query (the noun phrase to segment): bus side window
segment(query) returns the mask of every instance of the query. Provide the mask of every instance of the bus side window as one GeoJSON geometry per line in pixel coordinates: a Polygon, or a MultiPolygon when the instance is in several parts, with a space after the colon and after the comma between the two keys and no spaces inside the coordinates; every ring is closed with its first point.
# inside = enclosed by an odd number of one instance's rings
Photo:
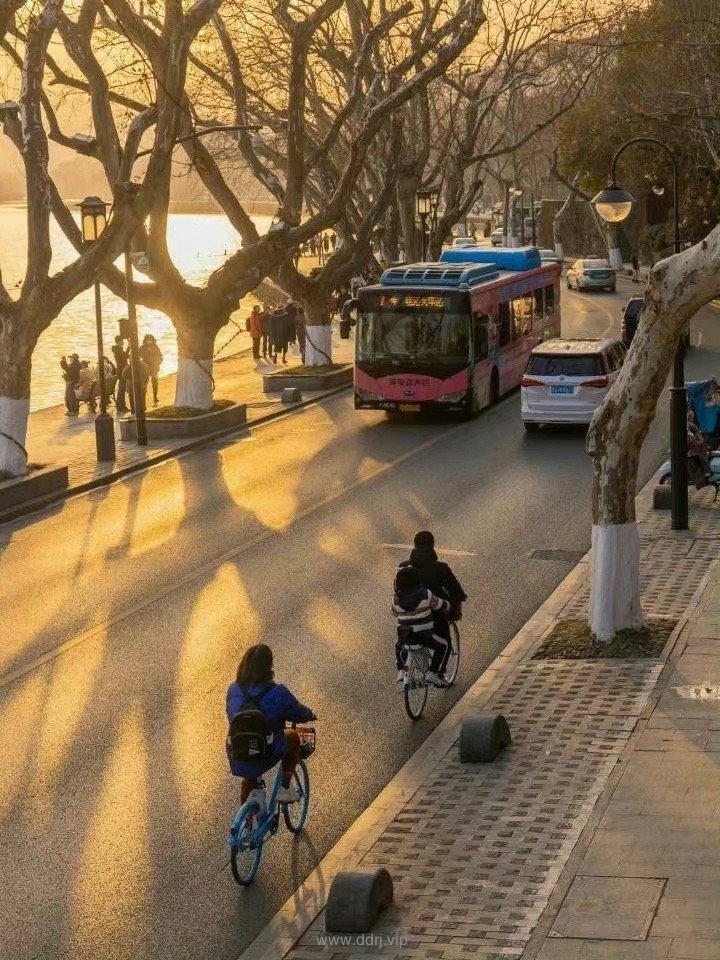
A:
{"type": "Polygon", "coordinates": [[[547,317],[552,316],[555,312],[555,288],[553,284],[551,284],[545,287],[545,316],[547,317]]]}
{"type": "Polygon", "coordinates": [[[499,303],[498,324],[498,346],[502,347],[509,343],[511,338],[511,319],[510,302],[499,303]]]}
{"type": "Polygon", "coordinates": [[[532,300],[530,296],[527,296],[514,299],[512,303],[514,330],[514,339],[518,339],[529,333],[531,329],[532,319],[532,300]]]}
{"type": "Polygon", "coordinates": [[[542,322],[544,315],[543,288],[540,288],[535,290],[533,294],[534,300],[534,325],[539,324],[542,322]]]}
{"type": "Polygon", "coordinates": [[[475,361],[480,361],[486,359],[488,355],[488,326],[489,318],[485,313],[473,313],[473,331],[474,357],[475,361]]]}

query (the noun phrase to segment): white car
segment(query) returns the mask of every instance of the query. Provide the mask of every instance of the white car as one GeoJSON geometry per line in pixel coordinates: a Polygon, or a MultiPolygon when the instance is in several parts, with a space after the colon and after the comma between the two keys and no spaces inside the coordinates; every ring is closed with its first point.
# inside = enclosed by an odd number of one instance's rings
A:
{"type": "Polygon", "coordinates": [[[497,228],[491,232],[490,236],[491,246],[503,246],[504,240],[504,232],[503,228],[497,228]]]}
{"type": "Polygon", "coordinates": [[[570,291],[574,285],[578,291],[598,289],[606,289],[613,293],[616,289],[616,273],[607,260],[601,259],[578,259],[567,269],[566,278],[567,287],[570,291]]]}
{"type": "Polygon", "coordinates": [[[554,250],[547,248],[540,248],[539,251],[541,262],[544,263],[551,262],[562,263],[562,260],[554,250]]]}
{"type": "Polygon", "coordinates": [[[521,416],[525,429],[530,432],[538,429],[541,424],[588,424],[617,377],[625,357],[625,348],[619,339],[555,339],[544,342],[532,350],[521,383],[521,416]]]}
{"type": "Polygon", "coordinates": [[[452,246],[453,248],[466,247],[477,247],[478,245],[476,240],[472,237],[457,237],[453,239],[452,246]]]}

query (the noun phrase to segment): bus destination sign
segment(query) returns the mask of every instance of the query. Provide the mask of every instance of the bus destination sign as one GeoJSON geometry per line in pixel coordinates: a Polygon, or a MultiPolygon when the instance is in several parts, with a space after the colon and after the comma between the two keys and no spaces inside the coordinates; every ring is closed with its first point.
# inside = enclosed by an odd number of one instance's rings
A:
{"type": "Polygon", "coordinates": [[[377,304],[380,309],[395,310],[446,310],[450,306],[448,298],[440,294],[394,293],[390,294],[379,294],[377,304]]]}

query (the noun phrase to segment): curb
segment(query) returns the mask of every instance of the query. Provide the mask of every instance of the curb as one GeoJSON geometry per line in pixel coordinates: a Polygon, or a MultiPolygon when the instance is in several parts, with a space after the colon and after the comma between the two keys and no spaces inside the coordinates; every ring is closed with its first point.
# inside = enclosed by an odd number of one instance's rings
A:
{"type": "MultiPolygon", "coordinates": [[[[461,721],[468,712],[478,711],[511,675],[520,663],[530,658],[587,575],[591,553],[590,549],[521,628],[370,804],[236,960],[284,960],[325,907],[332,878],[338,871],[353,869],[378,840],[386,828],[423,784],[439,760],[443,758],[458,739],[461,721]]],[[[642,721],[654,708],[656,691],[677,641],[696,607],[719,558],[704,576],[658,658],[665,661],[644,711],[642,721]]],[[[585,825],[562,872],[563,877],[590,825],[600,821],[593,818],[585,825]]],[[[635,500],[649,496],[655,481],[655,473],[637,495],[635,500]]],[[[601,804],[616,781],[610,778],[605,784],[595,804],[601,804]]],[[[611,778],[617,771],[634,739],[634,731],[626,748],[617,759],[611,778]]],[[[553,894],[542,916],[554,901],[553,894]]],[[[524,949],[534,942],[534,935],[524,949]]]]}
{"type": "Polygon", "coordinates": [[[0,512],[0,525],[39,511],[52,504],[69,498],[113,483],[131,474],[146,469],[231,434],[245,432],[256,425],[266,423],[322,401],[351,388],[351,383],[324,391],[319,395],[287,406],[262,415],[240,426],[227,427],[179,445],[113,471],[106,475],[68,487],[53,494],[29,500],[24,503],[0,512]]]}

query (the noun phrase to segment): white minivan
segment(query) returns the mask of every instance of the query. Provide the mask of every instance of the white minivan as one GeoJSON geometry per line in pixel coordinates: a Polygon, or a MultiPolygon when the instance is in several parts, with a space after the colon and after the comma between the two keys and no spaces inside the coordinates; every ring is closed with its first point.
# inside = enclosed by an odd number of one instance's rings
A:
{"type": "Polygon", "coordinates": [[[531,351],[521,383],[521,416],[526,431],[534,431],[542,424],[587,424],[617,378],[625,357],[625,348],[620,339],[553,339],[540,344],[531,351]]]}

